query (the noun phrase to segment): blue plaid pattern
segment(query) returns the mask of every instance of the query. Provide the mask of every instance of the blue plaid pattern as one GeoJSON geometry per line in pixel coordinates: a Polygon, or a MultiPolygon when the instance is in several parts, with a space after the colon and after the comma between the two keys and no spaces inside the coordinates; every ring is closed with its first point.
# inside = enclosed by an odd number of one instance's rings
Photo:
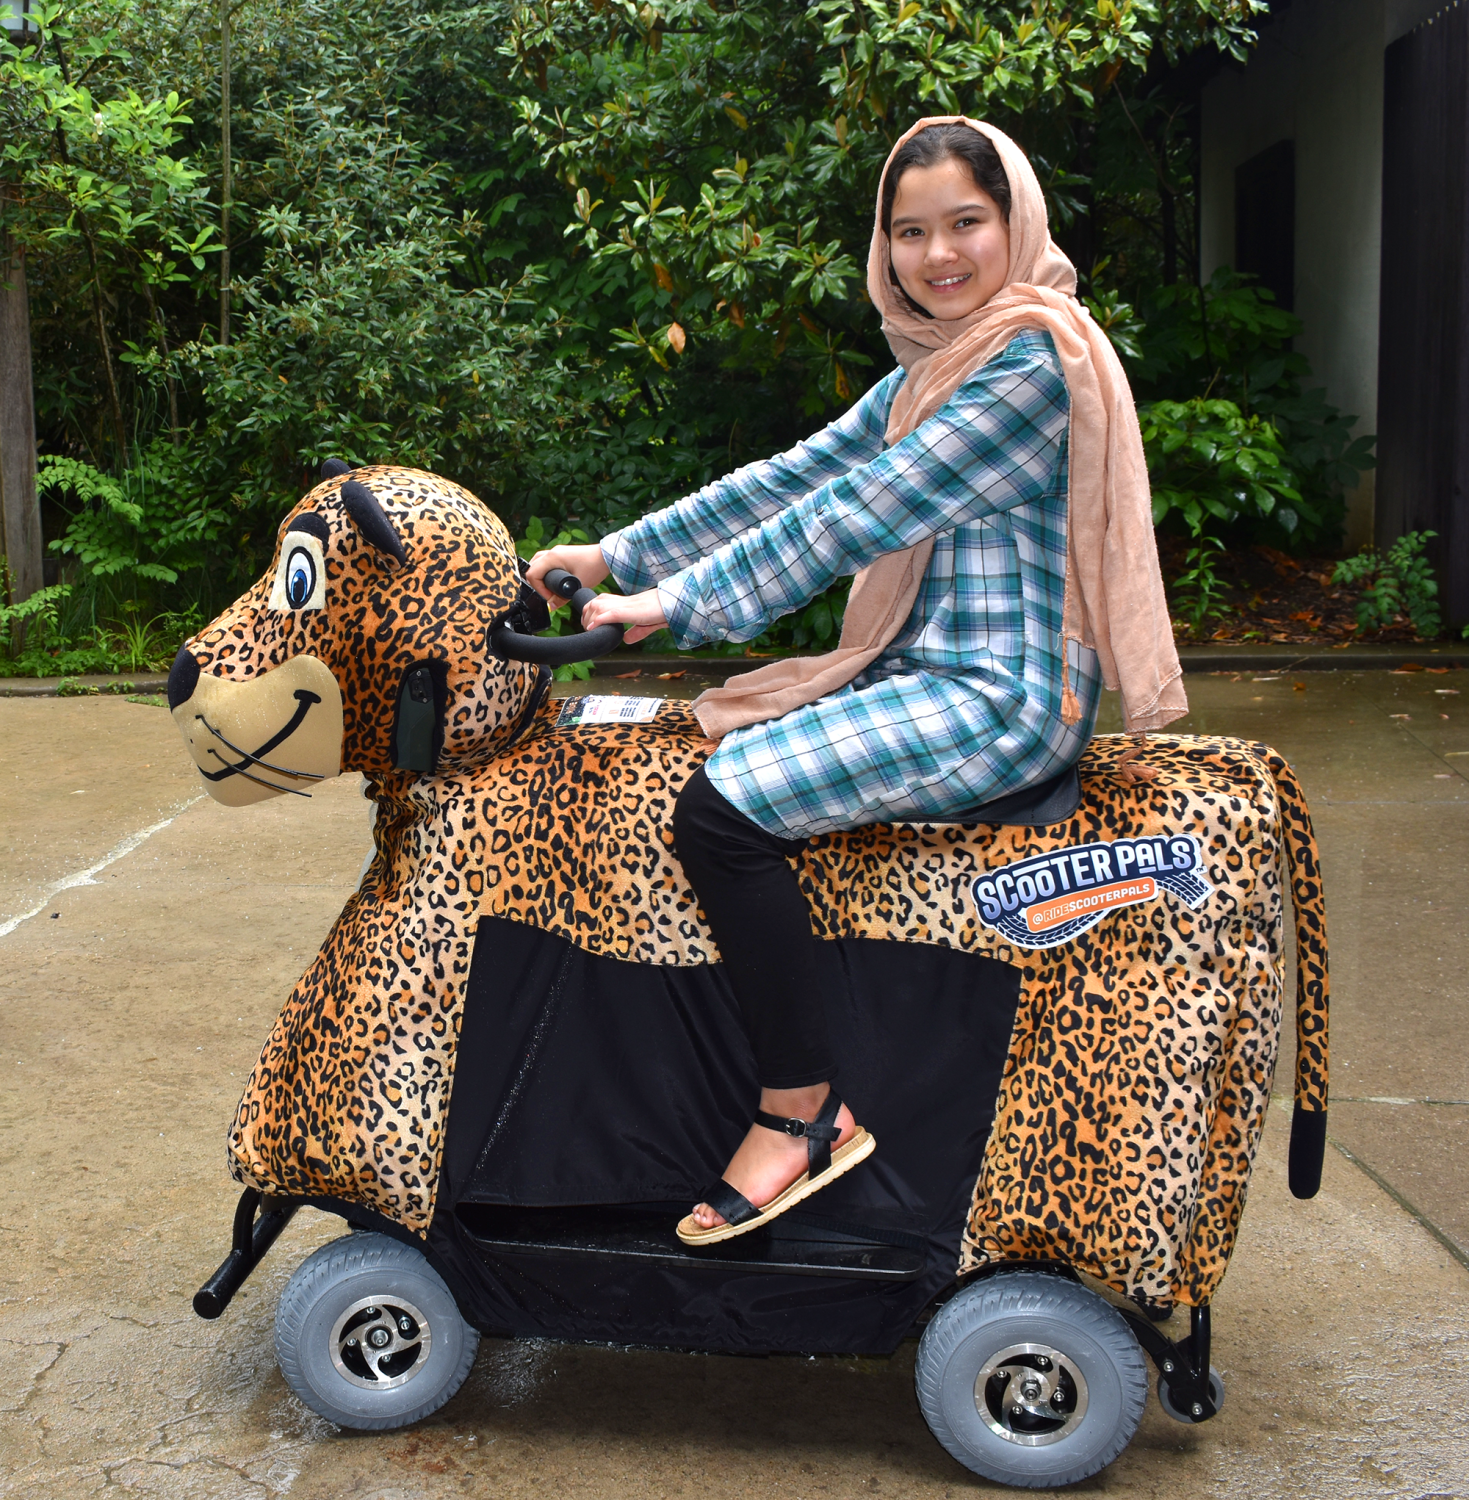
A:
{"type": "Polygon", "coordinates": [[[1080,724],[1066,726],[1060,716],[1066,540],[1068,395],[1050,336],[1037,330],[1021,332],[1000,356],[973,374],[941,410],[890,449],[882,446],[887,415],[904,373],[895,370],[825,430],[780,457],[747,466],[601,542],[614,577],[626,593],[657,586],[672,631],[681,648],[716,639],[745,640],[875,558],[933,537],[934,551],[908,622],[871,668],[841,690],[780,718],[727,734],[708,763],[708,775],[723,795],[769,832],[795,839],[875,821],[947,818],[1057,771],[1078,758],[1091,734],[1101,688],[1095,653],[1072,646],[1070,678],[1083,710],[1080,724]]]}

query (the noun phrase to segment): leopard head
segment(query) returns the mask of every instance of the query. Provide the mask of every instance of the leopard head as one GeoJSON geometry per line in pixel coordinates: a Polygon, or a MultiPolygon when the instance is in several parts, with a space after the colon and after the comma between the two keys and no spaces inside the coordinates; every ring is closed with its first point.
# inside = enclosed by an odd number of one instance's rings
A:
{"type": "Polygon", "coordinates": [[[168,678],[169,707],[212,798],[238,806],[285,793],[305,793],[313,783],[352,770],[377,778],[399,772],[449,776],[482,764],[508,747],[528,723],[550,680],[548,668],[498,655],[489,645],[489,628],[515,608],[522,593],[513,541],[499,519],[469,491],[434,474],[396,466],[349,467],[332,460],[318,483],[282,521],[271,566],[255,585],[181,648],[168,678]]]}

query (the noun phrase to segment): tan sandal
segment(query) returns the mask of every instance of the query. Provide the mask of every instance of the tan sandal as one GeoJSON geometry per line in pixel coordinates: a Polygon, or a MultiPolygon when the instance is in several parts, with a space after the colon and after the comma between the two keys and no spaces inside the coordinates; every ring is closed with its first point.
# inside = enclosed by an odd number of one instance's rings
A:
{"type": "Polygon", "coordinates": [[[867,1158],[875,1149],[875,1139],[860,1126],[852,1138],[834,1151],[832,1145],[841,1135],[834,1122],[843,1102],[831,1089],[814,1121],[780,1117],[764,1111],[755,1111],[756,1124],[798,1138],[808,1139],[808,1171],[762,1208],[758,1208],[722,1178],[700,1199],[724,1218],[724,1223],[709,1229],[702,1228],[692,1213],[679,1222],[676,1231],[679,1239],[690,1247],[719,1242],[757,1229],[817,1192],[867,1158]]]}

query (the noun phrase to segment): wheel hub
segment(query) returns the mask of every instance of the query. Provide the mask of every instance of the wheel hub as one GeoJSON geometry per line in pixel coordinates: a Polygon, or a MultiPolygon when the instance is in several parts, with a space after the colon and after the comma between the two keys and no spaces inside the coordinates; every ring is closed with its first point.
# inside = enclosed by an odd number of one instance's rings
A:
{"type": "Polygon", "coordinates": [[[988,1360],[975,1379],[974,1398],[978,1413],[994,1433],[1006,1441],[1029,1447],[1045,1446],[1062,1440],[1080,1424],[1087,1408],[1087,1385],[1079,1368],[1061,1352],[1043,1344],[1023,1343],[1003,1348],[988,1360]]]}
{"type": "Polygon", "coordinates": [[[366,1389],[381,1390],[402,1386],[422,1370],[430,1353],[432,1337],[428,1319],[418,1307],[397,1297],[392,1299],[364,1298],[353,1303],[336,1321],[330,1335],[331,1358],[339,1374],[350,1383],[366,1389]]]}

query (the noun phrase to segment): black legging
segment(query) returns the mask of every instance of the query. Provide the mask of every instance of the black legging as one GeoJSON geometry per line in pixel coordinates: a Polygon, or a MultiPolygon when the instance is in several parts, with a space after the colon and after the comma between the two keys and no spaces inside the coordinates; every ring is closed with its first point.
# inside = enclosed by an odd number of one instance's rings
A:
{"type": "Polygon", "coordinates": [[[719,793],[700,766],[675,803],[673,824],[677,853],[704,910],[722,956],[752,1045],[762,1088],[798,1088],[831,1080],[835,1073],[826,1020],[825,995],[832,984],[842,982],[841,970],[828,944],[812,936],[808,905],[787,859],[804,848],[808,840],[786,840],[766,832],[719,793]]]}

